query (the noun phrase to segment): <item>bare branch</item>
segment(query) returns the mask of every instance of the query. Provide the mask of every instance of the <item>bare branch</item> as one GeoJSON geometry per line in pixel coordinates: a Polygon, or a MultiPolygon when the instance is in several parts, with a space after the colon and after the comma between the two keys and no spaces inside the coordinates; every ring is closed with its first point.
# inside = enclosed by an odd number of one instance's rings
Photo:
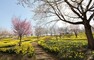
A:
{"type": "Polygon", "coordinates": [[[89,20],[90,23],[91,19],[93,19],[94,15],[94,10],[91,16],[90,16],[88,20],[89,20]]]}
{"type": "Polygon", "coordinates": [[[73,6],[66,0],[65,1],[70,7],[73,12],[82,19],[84,18],[81,16],[82,15],[78,13],[74,8],[74,6],[73,6]]]}
{"type": "Polygon", "coordinates": [[[79,24],[83,24],[83,22],[82,21],[78,22],[74,22],[63,20],[62,21],[72,24],[76,24],[74,25],[79,24]]]}
{"type": "Polygon", "coordinates": [[[87,6],[86,5],[86,10],[88,10],[90,5],[92,1],[93,0],[90,0],[87,6]]]}

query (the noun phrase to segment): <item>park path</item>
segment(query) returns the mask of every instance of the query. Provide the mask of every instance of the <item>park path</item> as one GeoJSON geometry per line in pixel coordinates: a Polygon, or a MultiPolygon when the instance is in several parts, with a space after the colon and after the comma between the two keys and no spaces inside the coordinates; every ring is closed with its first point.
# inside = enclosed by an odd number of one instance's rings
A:
{"type": "Polygon", "coordinates": [[[35,60],[58,60],[56,57],[46,52],[44,51],[46,50],[44,50],[39,46],[37,42],[33,42],[32,44],[35,49],[35,60]]]}

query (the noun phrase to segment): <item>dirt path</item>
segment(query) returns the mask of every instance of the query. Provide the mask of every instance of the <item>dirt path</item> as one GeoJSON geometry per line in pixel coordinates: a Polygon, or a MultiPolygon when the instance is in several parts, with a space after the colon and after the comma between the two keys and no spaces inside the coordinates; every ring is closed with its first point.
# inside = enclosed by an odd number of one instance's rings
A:
{"type": "Polygon", "coordinates": [[[57,58],[46,52],[39,46],[38,45],[36,42],[33,42],[32,44],[35,49],[35,57],[36,59],[34,60],[59,60],[57,58]]]}

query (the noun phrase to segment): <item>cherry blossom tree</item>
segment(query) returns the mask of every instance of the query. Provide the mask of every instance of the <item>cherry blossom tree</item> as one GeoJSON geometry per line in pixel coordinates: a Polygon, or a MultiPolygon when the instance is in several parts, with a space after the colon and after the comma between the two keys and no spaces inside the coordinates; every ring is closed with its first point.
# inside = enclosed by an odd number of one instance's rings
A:
{"type": "Polygon", "coordinates": [[[21,20],[20,18],[16,17],[15,16],[12,20],[12,25],[13,23],[12,28],[13,26],[13,32],[18,35],[19,39],[20,39],[19,46],[21,46],[21,42],[22,38],[24,35],[28,35],[32,33],[31,29],[31,25],[30,21],[25,20],[27,19],[21,20]]]}

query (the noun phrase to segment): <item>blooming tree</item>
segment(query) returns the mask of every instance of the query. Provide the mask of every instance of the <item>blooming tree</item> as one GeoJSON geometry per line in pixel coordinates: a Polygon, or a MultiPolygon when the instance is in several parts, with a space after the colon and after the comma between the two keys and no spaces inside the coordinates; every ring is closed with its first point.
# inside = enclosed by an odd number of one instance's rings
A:
{"type": "Polygon", "coordinates": [[[32,33],[31,28],[31,23],[25,19],[23,20],[22,20],[19,18],[16,17],[12,19],[13,28],[13,32],[18,35],[19,39],[20,39],[19,46],[21,46],[21,42],[23,35],[28,35],[32,33]]]}

